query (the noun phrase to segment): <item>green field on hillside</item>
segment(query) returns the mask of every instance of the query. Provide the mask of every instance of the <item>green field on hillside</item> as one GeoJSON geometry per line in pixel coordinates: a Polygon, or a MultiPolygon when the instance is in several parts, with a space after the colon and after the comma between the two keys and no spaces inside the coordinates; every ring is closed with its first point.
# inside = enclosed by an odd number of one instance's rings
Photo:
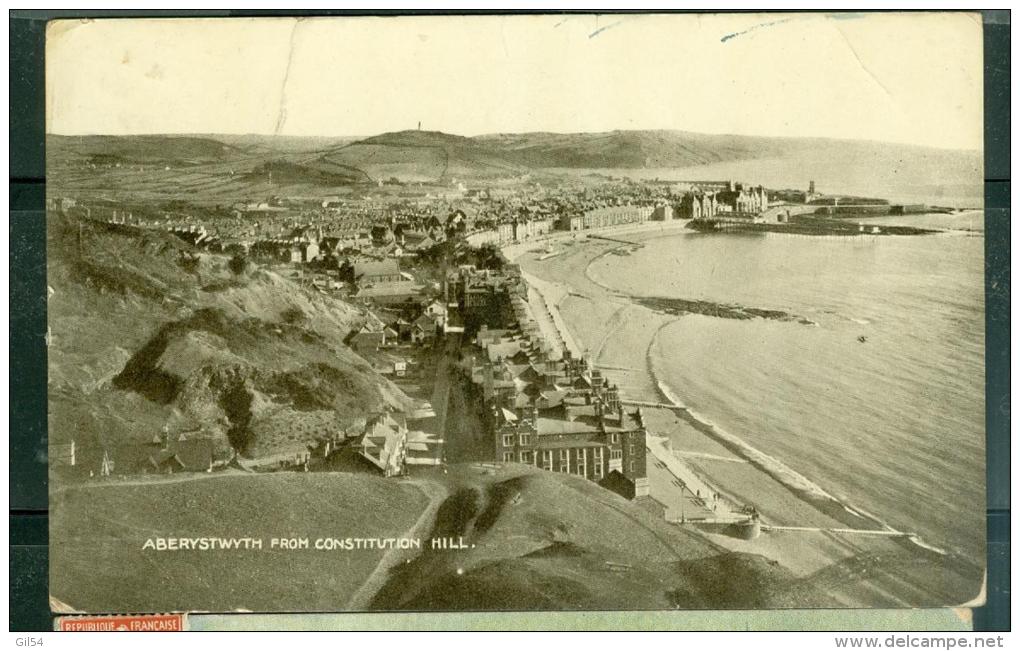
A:
{"type": "Polygon", "coordinates": [[[365,475],[330,473],[207,476],[179,482],[112,483],[66,489],[51,495],[50,595],[71,607],[91,612],[281,610],[324,611],[341,609],[382,558],[381,550],[338,551],[294,550],[285,551],[269,549],[271,538],[366,537],[398,537],[411,527],[429,502],[421,490],[411,483],[365,475]],[[155,551],[142,549],[148,539],[162,537],[205,537],[256,537],[264,539],[262,550],[155,551]]]}

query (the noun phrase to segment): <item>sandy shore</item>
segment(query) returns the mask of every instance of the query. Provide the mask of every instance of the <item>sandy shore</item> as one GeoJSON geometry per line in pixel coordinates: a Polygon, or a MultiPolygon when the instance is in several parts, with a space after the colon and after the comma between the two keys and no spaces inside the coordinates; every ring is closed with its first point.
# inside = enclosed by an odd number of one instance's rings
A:
{"type": "Polygon", "coordinates": [[[529,302],[533,315],[547,337],[569,350],[573,356],[580,355],[582,350],[564,321],[559,309],[559,305],[569,293],[569,288],[525,273],[524,276],[529,285],[529,302]]]}
{"type": "MultiPolygon", "coordinates": [[[[865,533],[886,528],[879,521],[839,504],[792,469],[786,474],[775,470],[784,464],[726,438],[683,409],[643,407],[644,412],[649,432],[669,444],[650,446],[653,456],[659,456],[653,490],[670,511],[686,510],[707,517],[727,517],[745,505],[754,505],[767,525],[804,529],[767,531],[753,542],[713,533],[703,534],[726,549],[759,553],[822,586],[847,606],[959,605],[977,595],[981,569],[912,543],[907,537],[885,537],[865,533]],[[691,497],[669,481],[673,477],[712,495],[719,493],[720,501],[693,504],[691,497]],[[838,530],[863,530],[859,535],[838,530]]],[[[625,400],[667,403],[668,398],[656,381],[651,349],[661,328],[679,318],[650,310],[595,280],[587,272],[594,259],[620,252],[651,238],[681,233],[685,222],[650,223],[583,234],[560,234],[505,249],[506,255],[520,264],[531,287],[540,293],[562,340],[585,355],[619,386],[625,400]]]]}

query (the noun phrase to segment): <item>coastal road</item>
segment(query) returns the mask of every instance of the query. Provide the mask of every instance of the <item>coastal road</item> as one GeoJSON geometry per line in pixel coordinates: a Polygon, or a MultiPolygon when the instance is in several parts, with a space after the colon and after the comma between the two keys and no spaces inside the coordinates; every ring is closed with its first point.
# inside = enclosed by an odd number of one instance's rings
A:
{"type": "Polygon", "coordinates": [[[561,345],[561,350],[565,348],[570,350],[573,355],[579,357],[584,352],[572,336],[558,311],[558,303],[566,297],[568,290],[557,284],[549,282],[524,272],[523,275],[529,287],[529,305],[545,337],[561,345]],[[537,293],[533,299],[532,292],[537,293]]]}
{"type": "Polygon", "coordinates": [[[543,297],[533,284],[529,283],[528,292],[528,303],[529,311],[533,319],[538,325],[544,340],[553,344],[554,350],[550,356],[553,359],[560,359],[566,346],[565,342],[555,325],[548,307],[543,297]]]}
{"type": "Polygon", "coordinates": [[[683,510],[687,517],[712,517],[734,521],[746,519],[746,515],[724,498],[714,499],[714,495],[719,492],[673,454],[666,438],[648,435],[646,442],[650,464],[648,469],[651,481],[652,496],[676,510],[683,510]],[[674,481],[662,481],[663,477],[676,479],[674,481]]]}

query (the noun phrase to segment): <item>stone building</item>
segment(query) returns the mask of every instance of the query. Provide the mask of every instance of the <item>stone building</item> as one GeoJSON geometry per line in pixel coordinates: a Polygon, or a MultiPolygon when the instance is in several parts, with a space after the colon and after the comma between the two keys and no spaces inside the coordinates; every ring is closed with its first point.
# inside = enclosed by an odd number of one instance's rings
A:
{"type": "Polygon", "coordinates": [[[717,199],[722,210],[728,212],[755,214],[764,212],[768,207],[768,196],[763,186],[747,187],[739,183],[730,182],[728,189],[717,193],[717,199]]]}
{"type": "Polygon", "coordinates": [[[686,193],[681,200],[677,212],[679,219],[709,219],[714,217],[718,211],[718,202],[716,197],[716,193],[708,193],[697,191],[686,193]]]}

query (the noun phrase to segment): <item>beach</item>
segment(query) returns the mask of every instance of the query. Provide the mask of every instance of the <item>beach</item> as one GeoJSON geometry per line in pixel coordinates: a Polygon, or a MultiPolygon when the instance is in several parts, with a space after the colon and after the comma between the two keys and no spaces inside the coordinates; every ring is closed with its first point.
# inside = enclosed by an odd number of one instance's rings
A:
{"type": "MultiPolygon", "coordinates": [[[[641,406],[650,437],[649,451],[664,462],[648,466],[653,494],[669,511],[721,518],[751,505],[761,514],[764,534],[752,541],[706,531],[704,535],[723,548],[762,554],[814,584],[821,584],[846,606],[923,604],[940,605],[965,603],[979,594],[983,568],[970,563],[966,556],[932,541],[912,529],[889,525],[884,518],[856,504],[852,494],[833,495],[820,480],[787,463],[788,455],[769,454],[690,406],[688,396],[678,396],[670,387],[683,379],[662,343],[679,326],[679,316],[652,309],[634,300],[635,292],[620,290],[621,269],[638,275],[628,260],[644,247],[668,240],[670,248],[664,255],[684,256],[683,222],[649,223],[588,234],[565,234],[507,248],[507,256],[519,263],[532,288],[540,293],[563,340],[569,341],[619,387],[625,400],[641,406]],[[670,488],[670,477],[689,477],[682,482],[713,494],[710,501],[670,488]]],[[[682,323],[700,327],[751,327],[738,322],[689,314],[682,323]]],[[[802,323],[773,323],[772,328],[805,329],[815,322],[805,318],[802,323]]],[[[776,307],[771,303],[752,307],[776,307]]]]}

